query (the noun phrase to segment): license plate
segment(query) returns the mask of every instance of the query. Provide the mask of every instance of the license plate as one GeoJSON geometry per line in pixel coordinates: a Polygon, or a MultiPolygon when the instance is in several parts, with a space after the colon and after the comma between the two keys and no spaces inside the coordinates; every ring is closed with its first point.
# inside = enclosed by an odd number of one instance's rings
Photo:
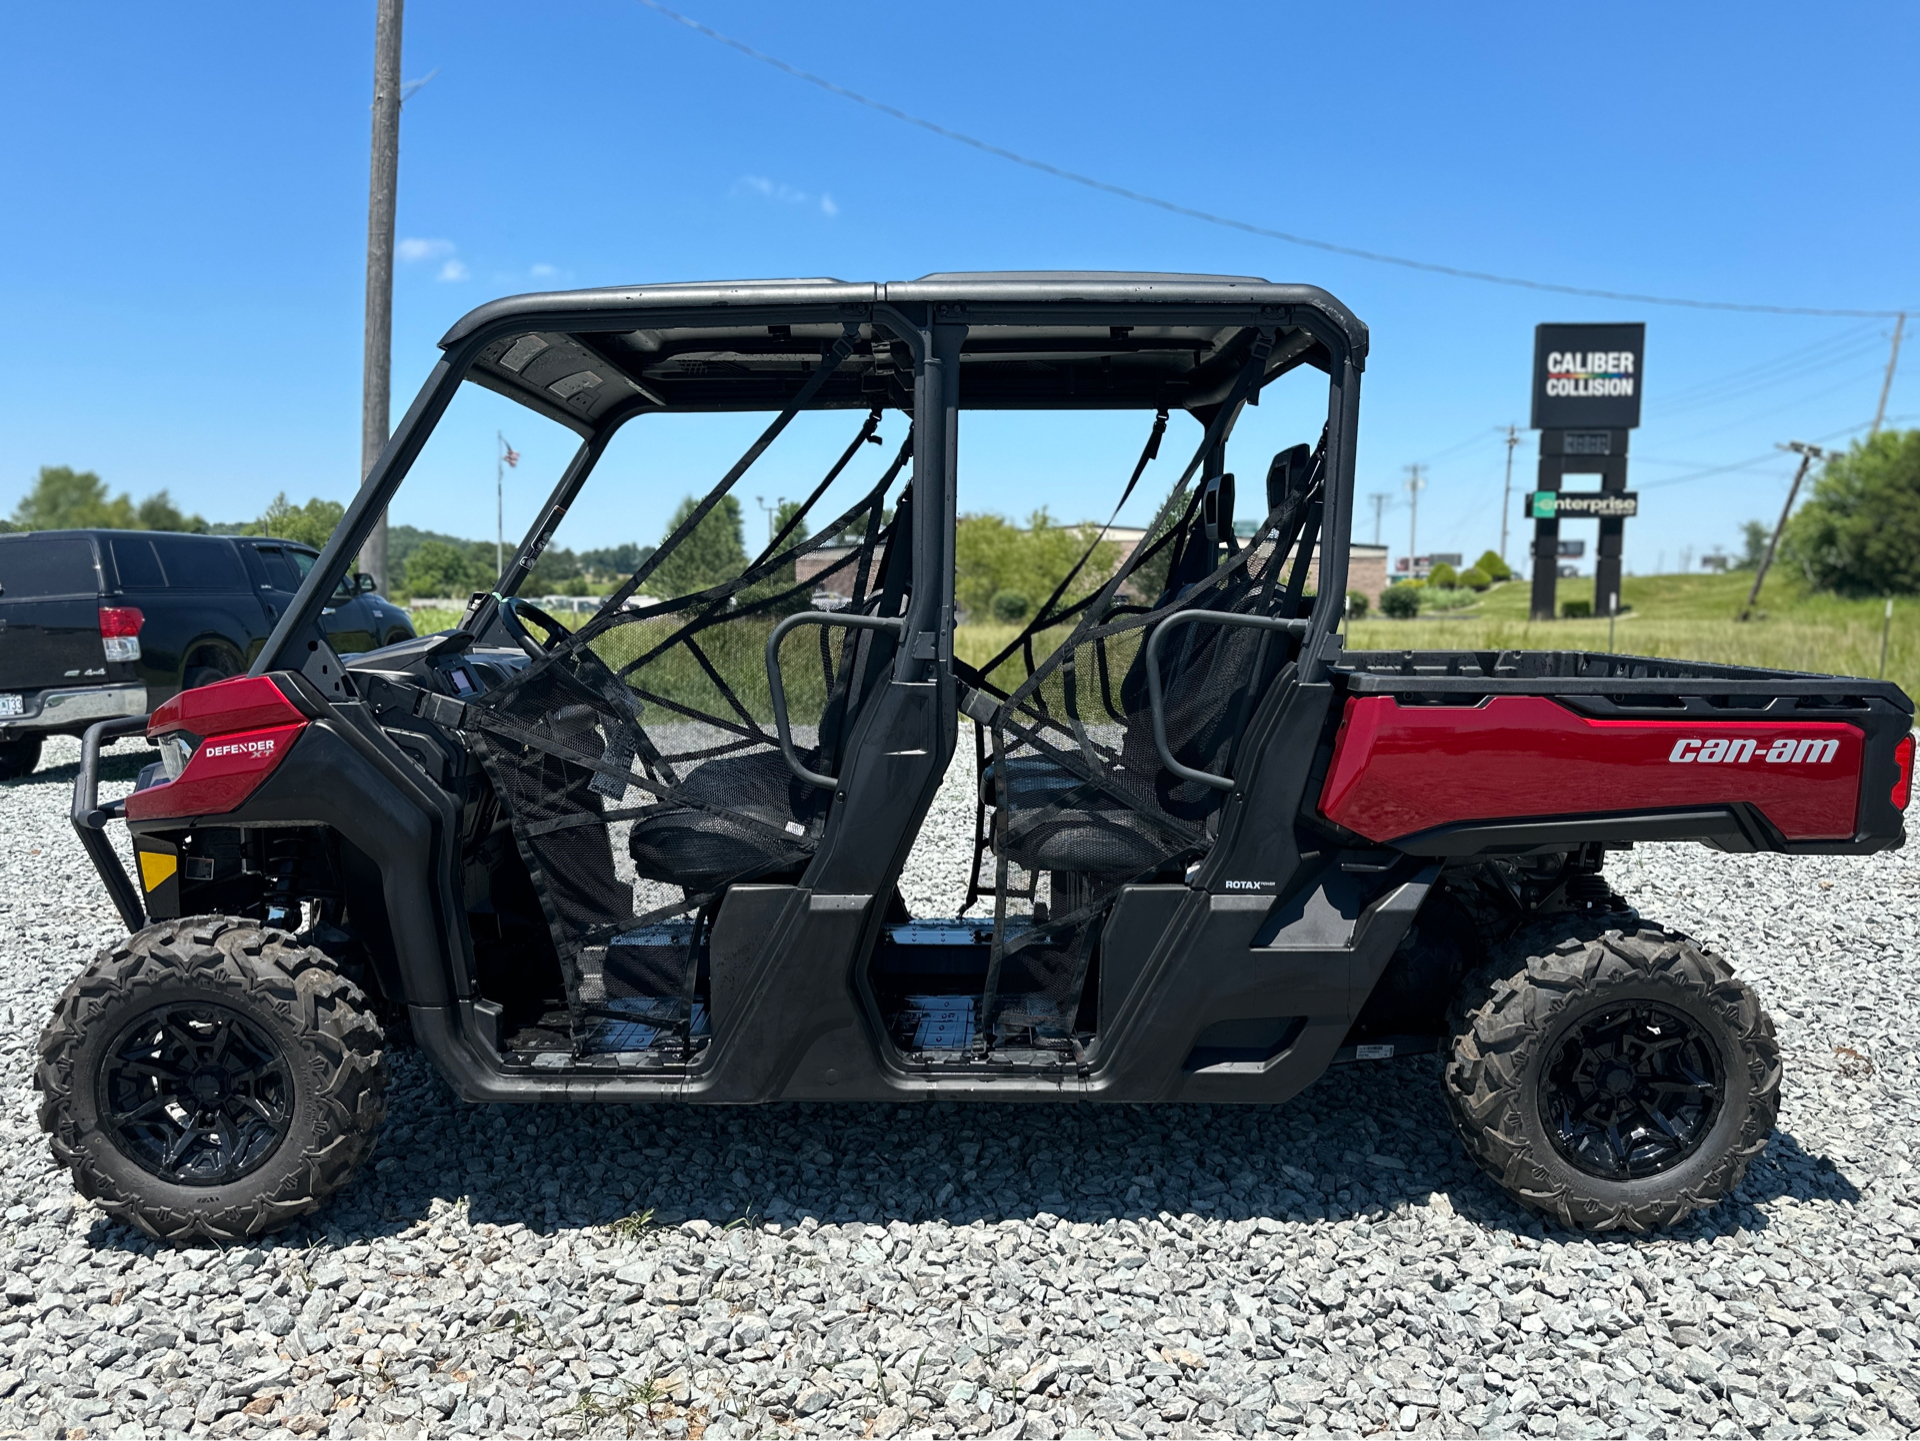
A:
{"type": "Polygon", "coordinates": [[[18,693],[0,693],[0,717],[19,716],[24,714],[24,708],[23,697],[18,693]]]}

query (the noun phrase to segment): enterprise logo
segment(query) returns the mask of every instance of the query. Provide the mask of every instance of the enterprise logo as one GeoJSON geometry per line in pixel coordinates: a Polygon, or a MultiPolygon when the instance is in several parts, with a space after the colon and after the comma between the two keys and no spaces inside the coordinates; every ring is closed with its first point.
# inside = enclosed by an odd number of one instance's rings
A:
{"type": "Polygon", "coordinates": [[[203,752],[209,757],[241,754],[256,758],[271,755],[277,743],[273,738],[250,740],[207,745],[203,752]]]}
{"type": "Polygon", "coordinates": [[[1783,737],[1774,741],[1763,751],[1754,739],[1681,739],[1676,742],[1668,758],[1670,763],[1741,764],[1757,759],[1770,763],[1826,764],[1833,760],[1839,744],[1836,739],[1798,739],[1783,737]]]}

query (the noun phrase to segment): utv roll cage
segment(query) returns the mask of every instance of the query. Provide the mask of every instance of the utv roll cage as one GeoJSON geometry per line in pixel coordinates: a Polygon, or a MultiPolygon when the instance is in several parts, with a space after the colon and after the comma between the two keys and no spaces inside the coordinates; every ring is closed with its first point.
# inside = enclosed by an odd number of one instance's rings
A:
{"type": "MultiPolygon", "coordinates": [[[[960,409],[1185,409],[1206,423],[1218,415],[1244,365],[1244,347],[1264,328],[1274,333],[1272,354],[1251,393],[1304,363],[1328,373],[1331,389],[1326,442],[1329,488],[1323,593],[1343,593],[1353,462],[1351,426],[1367,349],[1367,327],[1323,289],[1233,277],[1077,273],[930,275],[914,282],[873,284],[812,280],[670,285],[517,296],[482,305],[455,325],[441,341],[443,354],[371,470],[314,570],[321,578],[287,611],[255,663],[254,674],[305,663],[325,596],[360,548],[463,381],[470,378],[574,430],[583,442],[502,578],[499,595],[515,593],[618,429],[636,417],[665,412],[901,408],[915,418],[912,465],[921,500],[915,560],[929,563],[949,545],[953,529],[954,412],[960,409]],[[795,406],[836,344],[846,341],[849,354],[795,406]]],[[[914,599],[905,651],[919,659],[953,605],[950,585],[914,599]]],[[[1340,619],[1337,608],[1316,625],[1327,634],[1340,619]]],[[[739,474],[766,448],[764,442],[743,459],[739,474]]]]}
{"type": "Polygon", "coordinates": [[[977,722],[981,793],[964,913],[987,896],[994,902],[985,983],[962,1005],[923,972],[930,943],[893,901],[873,998],[901,1050],[1066,1056],[1084,1073],[1094,1018],[1088,973],[1100,923],[1129,881],[1193,882],[1246,811],[1229,772],[1262,700],[1282,677],[1322,695],[1343,612],[1363,325],[1325,291],[1252,279],[1172,275],[994,274],[872,285],[825,280],[660,286],[511,298],[477,309],[447,333],[438,363],[254,668],[352,690],[315,626],[328,579],[354,556],[461,384],[470,379],[575,430],[581,443],[493,592],[476,596],[441,655],[488,637],[518,643],[535,662],[469,703],[417,698],[417,713],[467,732],[506,811],[553,936],[577,1047],[611,1049],[630,1039],[634,992],[679,998],[651,1019],[676,1027],[688,1056],[701,1046],[702,992],[723,964],[716,905],[730,888],[805,881],[814,906],[891,891],[966,716],[977,722]],[[1004,653],[977,671],[954,660],[957,421],[961,409],[1136,410],[1156,417],[1115,516],[1158,454],[1171,410],[1187,410],[1205,431],[1145,537],[1112,573],[1072,591],[1093,546],[1004,653]],[[515,596],[618,430],[649,414],[771,410],[775,417],[680,526],[587,624],[570,633],[515,596]],[[865,411],[860,430],[796,515],[734,581],[635,612],[628,604],[799,412],[865,411]],[[1236,536],[1224,448],[1235,421],[1272,381],[1304,366],[1326,375],[1329,403],[1319,440],[1275,455],[1253,536],[1236,536]],[[911,427],[878,484],[806,540],[794,531],[893,410],[911,427]],[[746,696],[742,670],[712,656],[720,630],[751,614],[778,621],[765,639],[766,697],[746,696]],[[860,537],[833,565],[853,597],[847,610],[811,611],[792,566],[831,537],[860,537]],[[640,879],[680,886],[683,895],[638,913],[605,862],[609,827],[626,824],[640,879]],[[818,634],[817,726],[790,717],[794,632],[818,634]],[[1052,902],[1010,918],[1008,899],[1032,901],[1050,873],[1052,902]],[[880,851],[831,830],[836,817],[865,837],[897,840],[880,851]],[[677,751],[657,737],[663,720],[686,732],[677,751]]]}

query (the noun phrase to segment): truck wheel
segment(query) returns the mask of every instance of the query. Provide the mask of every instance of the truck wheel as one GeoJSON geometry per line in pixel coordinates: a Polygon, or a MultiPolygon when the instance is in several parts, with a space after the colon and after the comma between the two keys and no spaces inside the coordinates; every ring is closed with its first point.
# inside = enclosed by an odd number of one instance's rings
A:
{"type": "Polygon", "coordinates": [[[1470,981],[1454,1008],[1451,1051],[1443,1071],[1443,1091],[1466,1150],[1515,1199],[1572,1227],[1644,1231],[1674,1224],[1692,1211],[1715,1205],[1739,1184],[1751,1159],[1768,1145],[1778,1108],[1781,1062],[1772,1024],[1754,993],[1719,959],[1684,936],[1631,920],[1567,922],[1523,932],[1470,981]]]}
{"type": "Polygon", "coordinates": [[[71,1168],[77,1188],[115,1217],[160,1240],[232,1242],[266,1233],[314,1210],[346,1182],[369,1150],[386,1105],[382,1032],[364,995],[335,971],[327,957],[284,933],[244,919],[204,916],[150,926],[99,956],[64,992],[41,1038],[35,1083],[42,1096],[39,1116],[56,1161],[71,1168]]]}
{"type": "Polygon", "coordinates": [[[39,763],[42,750],[42,738],[36,736],[22,739],[0,742],[0,780],[10,780],[30,775],[39,763]]]}

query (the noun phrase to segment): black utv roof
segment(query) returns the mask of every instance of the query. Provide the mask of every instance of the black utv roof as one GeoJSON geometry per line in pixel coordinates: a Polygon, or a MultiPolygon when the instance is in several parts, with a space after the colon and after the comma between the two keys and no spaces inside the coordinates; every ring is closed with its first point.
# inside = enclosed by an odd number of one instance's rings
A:
{"type": "Polygon", "coordinates": [[[849,326],[857,327],[857,344],[813,402],[823,409],[903,404],[911,389],[912,357],[901,334],[930,320],[966,323],[960,404],[968,408],[1200,408],[1223,399],[1261,327],[1276,332],[1268,378],[1299,364],[1364,366],[1367,329],[1342,303],[1318,287],[1276,284],[1252,277],[1110,272],[937,273],[907,282],[864,283],[825,279],[679,283],[515,296],[480,306],[451,328],[440,344],[449,351],[481,343],[470,378],[584,432],[645,410],[747,410],[781,408],[849,326]]]}

